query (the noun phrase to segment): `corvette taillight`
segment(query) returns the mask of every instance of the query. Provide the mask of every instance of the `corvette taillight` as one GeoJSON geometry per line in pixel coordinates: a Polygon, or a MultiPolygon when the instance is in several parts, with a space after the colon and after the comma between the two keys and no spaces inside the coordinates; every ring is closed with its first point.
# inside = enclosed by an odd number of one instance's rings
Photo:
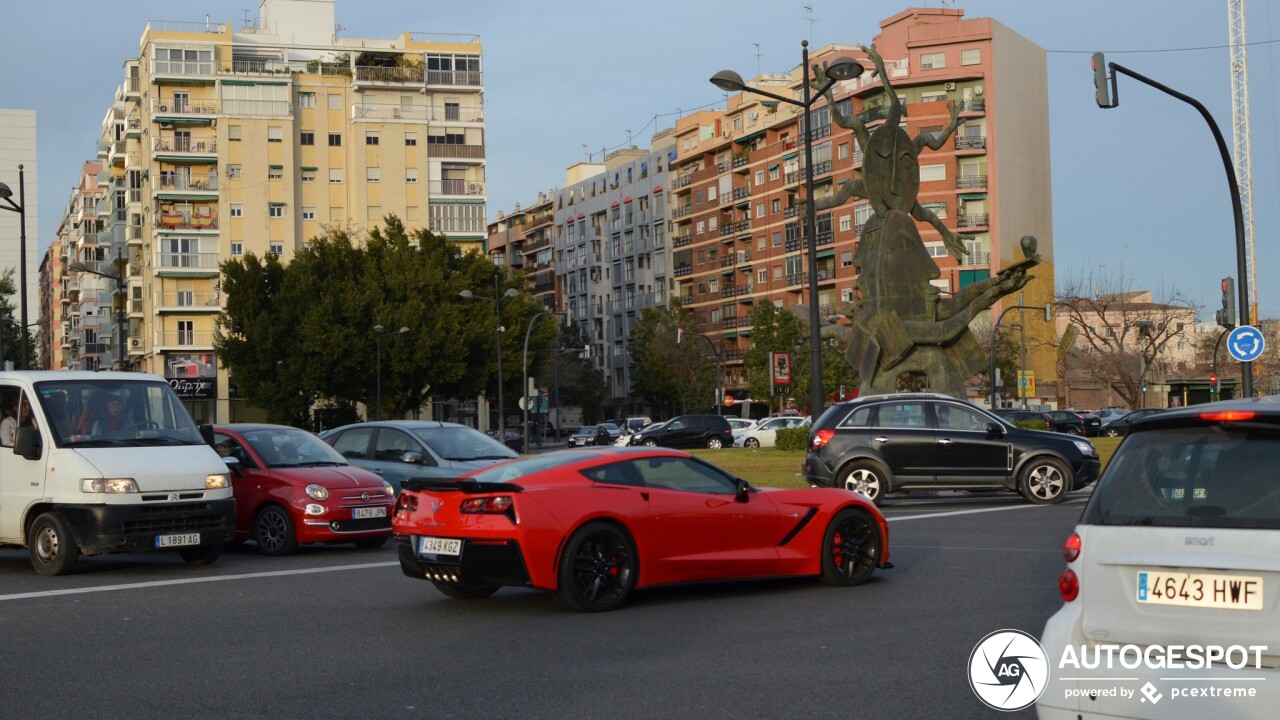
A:
{"type": "Polygon", "coordinates": [[[1079,557],[1082,547],[1082,542],[1080,536],[1076,533],[1072,533],[1065,542],[1063,548],[1063,555],[1067,562],[1073,562],[1079,557]]]}
{"type": "Polygon", "coordinates": [[[818,450],[824,446],[835,436],[835,429],[822,429],[815,433],[811,443],[811,450],[818,450]]]}
{"type": "Polygon", "coordinates": [[[401,492],[397,498],[394,511],[396,513],[403,511],[411,512],[416,511],[418,504],[418,499],[416,495],[408,492],[401,492]]]}
{"type": "Polygon", "coordinates": [[[491,496],[493,497],[471,498],[463,501],[460,507],[460,512],[464,514],[504,514],[512,507],[512,496],[491,496]]]}

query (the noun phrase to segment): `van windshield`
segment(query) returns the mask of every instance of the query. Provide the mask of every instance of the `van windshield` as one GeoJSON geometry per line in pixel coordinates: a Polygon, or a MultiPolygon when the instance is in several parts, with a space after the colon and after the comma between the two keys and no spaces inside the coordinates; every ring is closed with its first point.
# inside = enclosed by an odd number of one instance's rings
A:
{"type": "Polygon", "coordinates": [[[45,420],[58,447],[132,447],[152,445],[195,445],[203,444],[198,429],[169,385],[159,381],[103,380],[48,381],[37,383],[35,389],[45,420]]]}

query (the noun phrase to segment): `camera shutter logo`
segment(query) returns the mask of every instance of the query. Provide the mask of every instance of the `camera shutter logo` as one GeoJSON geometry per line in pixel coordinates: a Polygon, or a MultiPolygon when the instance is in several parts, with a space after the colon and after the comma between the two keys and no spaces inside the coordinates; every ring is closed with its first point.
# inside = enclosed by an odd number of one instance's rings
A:
{"type": "Polygon", "coordinates": [[[1049,675],[1049,665],[1046,653],[1036,638],[1020,630],[1006,629],[990,633],[977,643],[969,657],[968,674],[971,689],[982,702],[993,709],[1004,711],[1017,711],[1031,706],[1044,691],[1049,675]]]}

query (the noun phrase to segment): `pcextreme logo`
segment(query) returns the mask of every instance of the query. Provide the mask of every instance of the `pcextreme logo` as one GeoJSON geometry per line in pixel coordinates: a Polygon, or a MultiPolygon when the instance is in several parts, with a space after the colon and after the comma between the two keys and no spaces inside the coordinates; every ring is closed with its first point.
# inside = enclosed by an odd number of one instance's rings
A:
{"type": "Polygon", "coordinates": [[[999,711],[1015,711],[1024,709],[1035,703],[1045,689],[1049,676],[1049,665],[1046,653],[1036,638],[1025,632],[1014,629],[1003,629],[990,633],[977,643],[970,656],[968,667],[969,683],[976,696],[986,705],[999,711]]]}

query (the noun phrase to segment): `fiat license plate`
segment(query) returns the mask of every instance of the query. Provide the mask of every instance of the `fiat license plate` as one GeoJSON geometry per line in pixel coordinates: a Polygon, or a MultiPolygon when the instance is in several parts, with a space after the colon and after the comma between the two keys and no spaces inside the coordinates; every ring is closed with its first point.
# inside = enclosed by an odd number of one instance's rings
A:
{"type": "Polygon", "coordinates": [[[160,548],[179,547],[196,545],[200,545],[201,537],[199,533],[192,533],[190,534],[174,534],[157,536],[155,540],[155,547],[160,548]]]}
{"type": "Polygon", "coordinates": [[[1187,573],[1147,570],[1137,572],[1137,598],[1138,603],[1239,610],[1263,610],[1264,589],[1263,577],[1202,573],[1187,573]]]}
{"type": "Polygon", "coordinates": [[[426,555],[426,554],[437,555],[450,555],[455,556],[460,555],[462,541],[459,539],[451,539],[432,537],[422,537],[420,544],[420,553],[426,555]]]}
{"type": "Polygon", "coordinates": [[[379,506],[375,507],[359,507],[353,509],[353,519],[381,518],[387,516],[387,510],[385,506],[379,506]]]}

